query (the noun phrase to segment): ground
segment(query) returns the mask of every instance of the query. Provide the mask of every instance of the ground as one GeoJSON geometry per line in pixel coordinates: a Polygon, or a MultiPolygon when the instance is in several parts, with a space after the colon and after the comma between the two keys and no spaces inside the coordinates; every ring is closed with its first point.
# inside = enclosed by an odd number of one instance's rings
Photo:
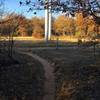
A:
{"type": "Polygon", "coordinates": [[[4,95],[5,99],[6,98],[8,97],[10,100],[13,95],[13,98],[17,96],[18,97],[22,98],[23,97],[29,99],[41,100],[39,99],[42,98],[44,94],[43,88],[44,86],[44,80],[45,78],[44,73],[44,69],[41,67],[43,67],[41,63],[29,56],[24,54],[19,54],[21,53],[14,52],[13,54],[13,58],[9,58],[6,54],[0,53],[0,95],[2,99],[4,95]]]}
{"type": "Polygon", "coordinates": [[[94,57],[93,48],[90,48],[90,49],[86,47],[84,49],[84,47],[82,48],[73,48],[75,49],[70,48],[54,50],[33,50],[33,53],[35,53],[42,57],[46,59],[51,63],[52,67],[54,67],[54,72],[56,79],[56,100],[100,100],[100,95],[99,97],[100,91],[100,85],[99,87],[100,81],[100,56],[99,56],[97,51],[94,57]]]}
{"type": "MultiPolygon", "coordinates": [[[[27,53],[34,56],[35,55],[41,58],[34,57],[31,59],[32,61],[31,63],[38,60],[38,62],[44,66],[41,69],[40,67],[36,67],[37,69],[40,68],[39,72],[35,71],[35,74],[38,75],[40,71],[41,75],[41,77],[46,76],[50,78],[51,81],[50,75],[51,74],[54,75],[55,79],[52,83],[55,82],[54,84],[49,86],[48,80],[44,79],[44,84],[46,83],[48,91],[50,90],[51,92],[50,88],[55,88],[55,96],[55,100],[100,100],[100,95],[99,97],[100,91],[100,85],[99,87],[100,81],[100,49],[98,48],[97,48],[95,53],[94,54],[94,49],[93,47],[81,46],[78,47],[76,43],[63,43],[62,41],[57,49],[57,44],[56,42],[52,42],[48,44],[43,42],[35,43],[31,42],[33,41],[24,42],[20,41],[22,42],[17,41],[15,44],[15,50],[27,53]],[[40,58],[43,60],[41,61],[45,60],[45,62],[41,62],[40,58]],[[52,71],[50,69],[50,66],[53,70],[53,74],[52,71]],[[44,63],[47,62],[46,64],[44,63]],[[49,68],[48,66],[49,64],[49,68]],[[51,73],[49,74],[47,73],[51,73]],[[54,86],[55,84],[55,87],[54,86]]],[[[25,62],[29,62],[28,64],[30,64],[30,58],[29,56],[24,56],[23,58],[19,60],[20,63],[25,62]],[[24,57],[24,61],[23,59],[24,57]],[[27,58],[27,61],[26,60],[27,58]]],[[[28,67],[23,67],[23,69],[26,69],[28,67]]],[[[35,63],[36,65],[37,66],[39,64],[35,63]]],[[[18,55],[17,53],[16,58],[18,55]]],[[[12,75],[15,74],[14,72],[12,75]]],[[[50,84],[52,84],[51,83],[49,80],[50,84]]],[[[28,71],[24,72],[27,73],[27,72],[28,71]]],[[[16,59],[18,59],[17,57],[16,59]]],[[[28,68],[30,68],[29,66],[28,68]]],[[[43,86],[42,88],[44,88],[43,86]]]]}
{"type": "MultiPolygon", "coordinates": [[[[45,74],[44,87],[43,86],[44,94],[43,99],[41,97],[41,100],[51,100],[55,100],[55,77],[53,73],[54,69],[54,68],[51,67],[50,63],[46,60],[42,58],[37,55],[34,54],[30,52],[20,52],[26,54],[29,56],[34,58],[32,59],[35,59],[39,61],[43,66],[43,68],[45,72],[44,71],[45,74]]],[[[41,92],[42,92],[42,91],[41,90],[41,92]]]]}

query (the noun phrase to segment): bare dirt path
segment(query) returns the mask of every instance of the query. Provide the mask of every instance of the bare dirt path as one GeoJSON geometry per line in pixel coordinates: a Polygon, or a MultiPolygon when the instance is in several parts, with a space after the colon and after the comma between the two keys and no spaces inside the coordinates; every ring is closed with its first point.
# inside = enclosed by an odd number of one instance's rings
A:
{"type": "Polygon", "coordinates": [[[45,77],[46,77],[44,89],[45,94],[44,95],[43,100],[55,100],[55,79],[53,71],[54,70],[52,66],[51,68],[51,65],[48,63],[49,62],[44,59],[34,54],[27,52],[22,52],[20,53],[26,54],[32,57],[37,60],[43,65],[45,72],[45,77]]]}

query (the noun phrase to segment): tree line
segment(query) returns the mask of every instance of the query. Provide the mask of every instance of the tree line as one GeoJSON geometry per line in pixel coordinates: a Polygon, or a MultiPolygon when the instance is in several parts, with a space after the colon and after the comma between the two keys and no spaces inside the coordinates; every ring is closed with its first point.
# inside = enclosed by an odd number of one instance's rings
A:
{"type": "MultiPolygon", "coordinates": [[[[80,12],[81,13],[77,13],[76,12],[75,17],[66,16],[64,15],[60,15],[56,18],[52,18],[52,35],[57,36],[67,36],[84,37],[92,37],[92,38],[100,34],[100,25],[96,23],[95,23],[94,19],[90,16],[84,17],[82,13],[80,12]]],[[[33,36],[37,38],[42,38],[44,35],[44,29],[45,21],[43,17],[34,17],[30,19],[27,19],[25,16],[16,14],[14,13],[10,13],[12,14],[7,14],[0,22],[0,32],[1,36],[6,36],[12,33],[13,36],[33,36]]]]}

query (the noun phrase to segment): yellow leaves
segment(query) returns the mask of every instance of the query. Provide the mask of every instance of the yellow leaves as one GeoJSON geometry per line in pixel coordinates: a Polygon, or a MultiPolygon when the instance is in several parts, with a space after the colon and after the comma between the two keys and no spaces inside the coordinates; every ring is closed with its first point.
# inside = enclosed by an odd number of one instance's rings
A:
{"type": "MultiPolygon", "coordinates": [[[[77,32],[76,33],[80,33],[79,36],[82,37],[87,37],[85,36],[91,37],[93,33],[95,33],[96,24],[94,20],[93,21],[93,17],[92,19],[91,16],[86,17],[84,18],[82,13],[77,13],[76,16],[76,28],[77,32]]],[[[77,35],[78,34],[76,34],[76,35],[77,35]]]]}
{"type": "Polygon", "coordinates": [[[54,24],[55,30],[55,32],[65,35],[67,32],[68,34],[71,33],[73,30],[74,20],[72,18],[64,16],[60,16],[55,20],[54,24]]]}
{"type": "Polygon", "coordinates": [[[33,31],[33,34],[32,35],[37,38],[42,38],[43,36],[43,28],[39,27],[41,26],[36,26],[33,31]]]}
{"type": "Polygon", "coordinates": [[[95,29],[96,25],[94,21],[95,20],[90,19],[87,21],[88,27],[88,35],[90,35],[95,32],[95,29]]]}
{"type": "Polygon", "coordinates": [[[27,36],[27,33],[25,27],[19,26],[18,31],[16,32],[18,32],[20,36],[27,36]]]}
{"type": "Polygon", "coordinates": [[[43,29],[39,26],[36,26],[34,30],[34,33],[43,33],[43,29]]]}
{"type": "Polygon", "coordinates": [[[84,22],[83,14],[81,13],[76,13],[76,23],[78,26],[82,26],[84,22]]]}
{"type": "Polygon", "coordinates": [[[32,21],[33,28],[35,26],[41,26],[41,28],[44,24],[44,19],[42,18],[33,17],[31,21],[32,21]]]}

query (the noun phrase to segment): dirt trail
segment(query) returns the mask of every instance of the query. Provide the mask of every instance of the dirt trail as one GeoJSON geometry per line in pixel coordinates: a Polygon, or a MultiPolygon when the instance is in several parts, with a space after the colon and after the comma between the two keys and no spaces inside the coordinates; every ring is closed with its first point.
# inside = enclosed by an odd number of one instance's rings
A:
{"type": "Polygon", "coordinates": [[[45,81],[45,85],[44,89],[45,93],[43,100],[54,100],[55,96],[55,79],[53,71],[53,67],[50,67],[52,66],[48,63],[49,62],[44,59],[34,54],[26,52],[24,53],[25,52],[21,52],[28,55],[39,61],[43,66],[44,67],[46,80],[45,81]]]}

